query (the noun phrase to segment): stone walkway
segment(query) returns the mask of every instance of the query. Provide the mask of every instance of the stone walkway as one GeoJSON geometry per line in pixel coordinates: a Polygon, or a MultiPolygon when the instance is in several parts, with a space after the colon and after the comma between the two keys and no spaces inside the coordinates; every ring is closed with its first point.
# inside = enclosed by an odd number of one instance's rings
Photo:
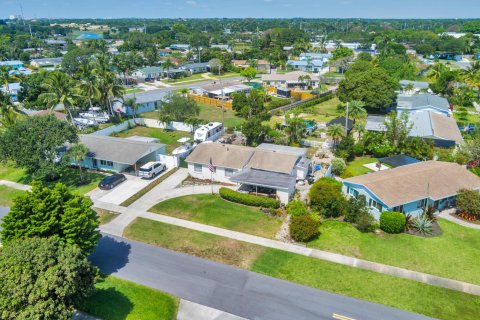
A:
{"type": "Polygon", "coordinates": [[[469,223],[469,222],[463,220],[451,215],[449,212],[445,211],[444,211],[438,215],[440,217],[444,219],[460,225],[468,228],[480,230],[480,224],[469,223]]]}
{"type": "Polygon", "coordinates": [[[423,273],[388,265],[364,260],[329,252],[305,247],[298,245],[265,238],[194,222],[163,215],[152,213],[145,211],[122,207],[106,203],[96,203],[95,206],[106,210],[122,213],[119,216],[109,223],[100,227],[102,232],[112,234],[118,236],[122,236],[125,228],[134,220],[139,217],[194,230],[208,233],[236,240],[294,253],[318,259],[336,263],[348,266],[371,271],[441,287],[480,296],[480,286],[464,282],[423,273]]]}

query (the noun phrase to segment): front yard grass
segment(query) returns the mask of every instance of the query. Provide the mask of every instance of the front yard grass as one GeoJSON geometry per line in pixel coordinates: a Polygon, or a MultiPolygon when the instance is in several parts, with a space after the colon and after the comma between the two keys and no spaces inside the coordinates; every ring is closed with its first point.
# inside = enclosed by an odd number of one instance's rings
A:
{"type": "MultiPolygon", "coordinates": [[[[59,182],[63,183],[73,192],[80,195],[84,195],[90,191],[96,188],[98,184],[105,176],[101,174],[92,172],[84,171],[85,182],[80,183],[80,179],[79,170],[75,168],[67,168],[59,179],[55,181],[42,181],[45,186],[52,187],[59,182]]],[[[23,184],[29,184],[34,180],[24,169],[15,167],[11,164],[4,164],[0,166],[0,180],[6,180],[23,184]]]]}
{"type": "Polygon", "coordinates": [[[309,243],[309,247],[338,253],[346,255],[426,273],[476,284],[480,284],[480,275],[478,271],[480,260],[480,231],[460,226],[440,218],[438,222],[444,233],[434,237],[426,238],[405,234],[385,234],[363,233],[359,231],[350,224],[338,221],[325,221],[320,228],[321,234],[319,238],[309,243]]]}
{"type": "Polygon", "coordinates": [[[85,312],[96,317],[106,320],[142,319],[143,320],[175,320],[179,302],[177,298],[161,292],[138,284],[111,276],[105,276],[96,284],[94,293],[83,302],[80,309],[85,312]]]}
{"type": "Polygon", "coordinates": [[[126,229],[124,235],[131,239],[145,242],[169,249],[231,265],[267,275],[328,291],[346,295],[390,306],[424,314],[432,317],[444,319],[455,319],[476,320],[480,311],[480,297],[424,284],[408,280],[350,267],[282,251],[266,248],[256,245],[230,239],[142,218],[137,218],[126,229]]]}
{"type": "Polygon", "coordinates": [[[109,211],[104,209],[97,208],[93,208],[93,209],[97,214],[99,221],[100,225],[102,225],[108,223],[118,216],[118,214],[114,212],[109,211]]]}
{"type": "Polygon", "coordinates": [[[263,213],[259,208],[246,206],[226,201],[221,198],[217,195],[202,194],[200,195],[191,195],[167,200],[156,205],[149,210],[152,212],[162,214],[196,222],[215,226],[227,229],[273,239],[280,228],[282,220],[270,217],[263,213]]]}
{"type": "Polygon", "coordinates": [[[169,154],[176,148],[181,145],[177,140],[183,137],[191,137],[191,133],[180,131],[168,131],[163,129],[138,126],[116,134],[114,135],[122,138],[134,136],[141,136],[155,138],[159,139],[159,143],[165,144],[167,153],[169,154]]]}
{"type": "Polygon", "coordinates": [[[365,156],[363,157],[358,157],[354,160],[348,163],[345,172],[340,176],[343,178],[352,177],[361,175],[373,172],[374,171],[364,166],[366,164],[373,163],[377,162],[377,159],[369,156],[365,156]]]}
{"type": "Polygon", "coordinates": [[[0,206],[5,207],[11,207],[13,203],[13,199],[20,195],[24,193],[25,191],[15,189],[1,185],[0,186],[0,206]]]}

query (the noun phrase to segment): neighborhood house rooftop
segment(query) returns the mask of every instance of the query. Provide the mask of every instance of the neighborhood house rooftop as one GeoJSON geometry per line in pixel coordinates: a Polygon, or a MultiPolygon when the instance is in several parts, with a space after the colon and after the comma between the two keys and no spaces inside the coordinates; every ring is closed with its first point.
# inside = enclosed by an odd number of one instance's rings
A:
{"type": "Polygon", "coordinates": [[[394,207],[428,198],[435,200],[443,199],[457,194],[460,189],[465,189],[480,190],[480,178],[463,167],[455,163],[436,161],[426,161],[371,173],[343,180],[348,183],[362,185],[366,187],[389,207],[394,207]]]}
{"type": "Polygon", "coordinates": [[[165,145],[151,142],[144,142],[108,136],[102,136],[90,134],[91,135],[80,135],[79,137],[80,143],[84,144],[89,150],[89,156],[96,159],[105,160],[130,165],[136,164],[138,160],[155,151],[165,147],[165,145]]]}
{"type": "Polygon", "coordinates": [[[397,100],[397,106],[406,109],[416,109],[429,106],[448,112],[450,110],[450,106],[447,99],[433,94],[423,93],[425,94],[407,95],[398,95],[397,100]]]}

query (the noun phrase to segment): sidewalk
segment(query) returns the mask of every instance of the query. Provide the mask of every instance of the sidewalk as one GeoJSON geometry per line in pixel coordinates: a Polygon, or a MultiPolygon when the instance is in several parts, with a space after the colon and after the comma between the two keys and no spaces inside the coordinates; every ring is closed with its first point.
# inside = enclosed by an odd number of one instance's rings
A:
{"type": "Polygon", "coordinates": [[[260,237],[203,224],[135,209],[116,206],[108,203],[96,203],[95,206],[106,210],[122,213],[121,215],[109,223],[100,227],[102,232],[112,234],[118,236],[122,236],[125,228],[134,220],[139,217],[194,230],[266,247],[290,252],[314,258],[357,268],[376,272],[397,277],[411,280],[436,286],[480,296],[480,286],[456,280],[441,277],[383,264],[359,259],[325,251],[303,247],[298,245],[260,237]]]}
{"type": "Polygon", "coordinates": [[[179,306],[177,317],[177,320],[232,320],[246,320],[246,319],[226,312],[215,309],[195,303],[182,299],[181,300],[179,306]]]}
{"type": "Polygon", "coordinates": [[[0,185],[1,185],[15,189],[26,191],[30,191],[31,190],[31,186],[13,182],[5,180],[0,180],[0,185]]]}

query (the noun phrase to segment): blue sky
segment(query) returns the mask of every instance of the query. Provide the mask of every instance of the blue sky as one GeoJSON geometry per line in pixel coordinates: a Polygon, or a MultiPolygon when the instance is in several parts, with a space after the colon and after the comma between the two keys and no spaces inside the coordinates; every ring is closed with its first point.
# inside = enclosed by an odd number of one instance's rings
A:
{"type": "Polygon", "coordinates": [[[11,14],[20,14],[20,2],[26,18],[115,18],[134,17],[149,18],[212,18],[219,17],[288,18],[295,17],[318,18],[350,18],[354,17],[371,18],[480,18],[480,0],[127,0],[0,0],[0,17],[6,18],[11,14]]]}

